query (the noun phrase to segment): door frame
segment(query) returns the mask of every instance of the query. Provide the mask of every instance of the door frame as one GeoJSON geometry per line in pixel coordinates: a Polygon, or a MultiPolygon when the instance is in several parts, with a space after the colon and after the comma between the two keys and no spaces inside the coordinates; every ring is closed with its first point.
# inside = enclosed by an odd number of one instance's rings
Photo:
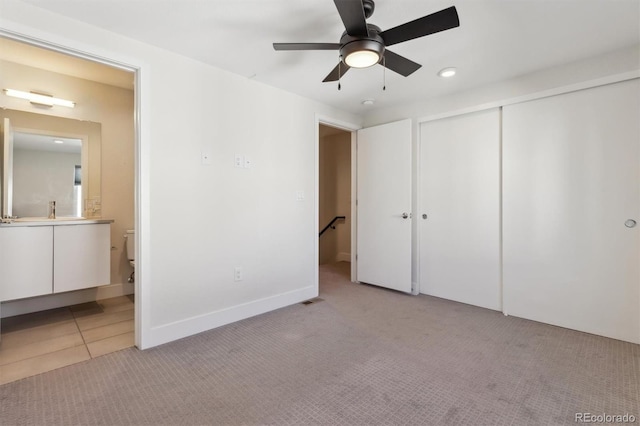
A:
{"type": "Polygon", "coordinates": [[[150,129],[149,125],[150,93],[149,65],[138,58],[126,55],[94,45],[88,45],[81,41],[73,40],[32,27],[28,27],[3,20],[0,24],[0,37],[28,44],[33,46],[121,69],[133,73],[134,81],[134,217],[136,252],[136,265],[134,331],[136,348],[143,349],[152,346],[151,335],[145,331],[150,331],[150,295],[148,291],[150,279],[148,266],[150,261],[148,248],[150,244],[149,232],[150,216],[149,205],[150,181],[149,177],[150,161],[150,129]]]}
{"type": "MultiPolygon", "coordinates": [[[[314,186],[315,190],[315,207],[314,211],[315,219],[315,231],[316,239],[314,247],[315,249],[315,276],[319,277],[319,238],[317,238],[319,231],[319,171],[320,165],[319,146],[320,142],[319,137],[319,125],[321,124],[340,129],[350,133],[351,137],[351,206],[350,210],[351,218],[351,246],[350,255],[351,259],[350,282],[357,282],[357,278],[356,273],[357,269],[357,236],[356,232],[357,226],[356,204],[357,188],[357,177],[356,173],[357,169],[357,130],[362,129],[361,125],[343,121],[334,117],[324,115],[315,113],[315,140],[314,144],[315,166],[314,186]]],[[[319,292],[319,279],[315,280],[319,292]]]]}

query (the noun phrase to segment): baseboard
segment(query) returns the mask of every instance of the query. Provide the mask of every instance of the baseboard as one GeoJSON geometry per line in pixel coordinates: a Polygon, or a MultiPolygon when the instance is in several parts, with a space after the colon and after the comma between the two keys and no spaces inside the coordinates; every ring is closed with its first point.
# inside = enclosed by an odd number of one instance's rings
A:
{"type": "Polygon", "coordinates": [[[2,318],[10,317],[23,314],[52,309],[109,298],[117,297],[124,295],[133,294],[134,290],[133,284],[127,283],[122,284],[112,284],[105,286],[92,288],[69,292],[36,297],[11,301],[2,302],[0,312],[2,318]]]}
{"type": "Polygon", "coordinates": [[[180,339],[238,321],[298,303],[318,296],[318,286],[310,286],[304,288],[262,299],[235,306],[217,311],[189,318],[153,328],[145,332],[145,349],[180,339]]]}
{"type": "Polygon", "coordinates": [[[337,254],[335,260],[337,262],[342,262],[340,261],[346,262],[350,262],[351,260],[351,253],[341,252],[337,254]]]}
{"type": "Polygon", "coordinates": [[[134,294],[134,283],[123,283],[121,284],[113,284],[96,288],[97,292],[95,300],[99,300],[117,297],[124,295],[134,294]]]}

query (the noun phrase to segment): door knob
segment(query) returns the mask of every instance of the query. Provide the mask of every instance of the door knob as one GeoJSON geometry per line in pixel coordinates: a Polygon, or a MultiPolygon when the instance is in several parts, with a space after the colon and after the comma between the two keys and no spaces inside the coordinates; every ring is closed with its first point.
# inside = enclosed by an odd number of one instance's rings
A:
{"type": "Polygon", "coordinates": [[[427,214],[422,214],[422,218],[425,219],[427,219],[428,215],[427,217],[427,214]]]}
{"type": "Polygon", "coordinates": [[[625,226],[629,228],[631,228],[635,227],[637,223],[636,221],[632,219],[627,219],[629,220],[625,221],[625,226]]]}
{"type": "Polygon", "coordinates": [[[409,213],[408,215],[405,211],[403,214],[402,212],[402,218],[405,219],[409,218],[409,213]]]}

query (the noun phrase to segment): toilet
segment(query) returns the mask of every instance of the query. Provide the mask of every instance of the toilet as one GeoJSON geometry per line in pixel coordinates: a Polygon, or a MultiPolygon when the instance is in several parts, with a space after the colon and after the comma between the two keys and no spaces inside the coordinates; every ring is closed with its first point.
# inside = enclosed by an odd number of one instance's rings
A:
{"type": "Polygon", "coordinates": [[[130,264],[134,269],[129,278],[127,282],[134,282],[135,266],[135,230],[127,230],[125,235],[126,243],[126,250],[127,258],[130,264]]]}

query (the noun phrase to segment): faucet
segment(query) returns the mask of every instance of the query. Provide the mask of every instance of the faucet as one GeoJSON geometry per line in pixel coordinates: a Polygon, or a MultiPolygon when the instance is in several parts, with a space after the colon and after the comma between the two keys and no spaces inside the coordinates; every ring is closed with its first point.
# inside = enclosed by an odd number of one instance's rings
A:
{"type": "Polygon", "coordinates": [[[56,219],[56,201],[50,201],[48,207],[48,219],[56,219]]]}

